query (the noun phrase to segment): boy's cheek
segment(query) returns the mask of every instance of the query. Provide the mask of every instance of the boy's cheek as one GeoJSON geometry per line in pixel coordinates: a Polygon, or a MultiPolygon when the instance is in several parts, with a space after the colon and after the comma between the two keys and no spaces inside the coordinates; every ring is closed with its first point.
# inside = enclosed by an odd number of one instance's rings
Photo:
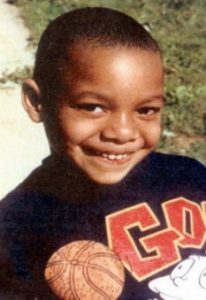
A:
{"type": "Polygon", "coordinates": [[[159,142],[161,135],[162,130],[160,122],[159,124],[156,124],[150,125],[150,129],[148,131],[147,129],[145,134],[146,138],[146,142],[147,146],[152,148],[156,147],[159,142]]]}
{"type": "Polygon", "coordinates": [[[96,134],[99,131],[95,127],[93,122],[83,122],[79,121],[79,122],[74,124],[70,123],[67,124],[61,127],[61,134],[65,141],[73,144],[79,144],[84,143],[88,139],[96,134]]]}

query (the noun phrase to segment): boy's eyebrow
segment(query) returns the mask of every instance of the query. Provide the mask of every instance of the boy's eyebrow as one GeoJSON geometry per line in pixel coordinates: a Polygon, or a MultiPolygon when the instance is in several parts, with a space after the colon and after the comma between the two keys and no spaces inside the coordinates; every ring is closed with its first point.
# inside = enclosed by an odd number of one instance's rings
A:
{"type": "Polygon", "coordinates": [[[164,94],[160,95],[156,98],[158,98],[161,99],[163,102],[164,105],[166,102],[166,98],[164,94]]]}
{"type": "MultiPolygon", "coordinates": [[[[81,98],[92,97],[98,99],[96,100],[110,101],[111,99],[111,97],[105,94],[101,94],[96,92],[90,91],[84,91],[72,96],[71,99],[71,101],[79,100],[77,99],[81,98]]],[[[156,94],[158,95],[153,95],[150,97],[145,98],[142,102],[146,102],[144,103],[154,100],[160,100],[164,103],[166,102],[166,98],[165,98],[164,94],[156,94]]]]}
{"type": "Polygon", "coordinates": [[[163,102],[164,104],[165,102],[165,96],[162,94],[156,94],[158,95],[154,95],[146,97],[142,102],[144,103],[149,102],[156,100],[159,100],[163,102]]]}
{"type": "Polygon", "coordinates": [[[97,99],[98,100],[104,100],[109,101],[110,99],[110,97],[108,95],[104,94],[97,93],[92,91],[85,91],[81,92],[76,94],[77,95],[72,95],[71,100],[74,101],[80,99],[78,98],[83,98],[92,97],[97,99]]]}

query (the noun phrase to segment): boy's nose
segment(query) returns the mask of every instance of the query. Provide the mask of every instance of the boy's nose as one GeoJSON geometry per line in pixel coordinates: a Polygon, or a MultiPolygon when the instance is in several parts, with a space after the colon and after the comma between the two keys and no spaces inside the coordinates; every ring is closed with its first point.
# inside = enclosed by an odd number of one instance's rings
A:
{"type": "Polygon", "coordinates": [[[103,139],[104,139],[108,141],[113,141],[113,142],[122,144],[136,140],[139,136],[139,131],[137,127],[137,125],[135,121],[132,117],[127,116],[124,114],[117,114],[119,115],[111,116],[110,118],[105,125],[101,135],[103,139]]]}

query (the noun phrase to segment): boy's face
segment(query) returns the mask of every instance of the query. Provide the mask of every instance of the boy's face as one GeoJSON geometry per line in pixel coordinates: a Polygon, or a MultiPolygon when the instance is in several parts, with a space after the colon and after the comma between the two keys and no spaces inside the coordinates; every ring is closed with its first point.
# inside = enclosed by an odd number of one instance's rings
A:
{"type": "Polygon", "coordinates": [[[100,47],[94,48],[88,46],[84,48],[76,47],[72,55],[72,60],[62,73],[62,92],[58,99],[57,120],[58,133],[61,143],[55,146],[53,150],[70,158],[94,181],[101,184],[115,184],[125,177],[134,166],[148,155],[158,143],[161,130],[161,113],[163,105],[163,76],[162,63],[159,54],[145,51],[134,48],[118,47],[112,48],[100,47]]]}

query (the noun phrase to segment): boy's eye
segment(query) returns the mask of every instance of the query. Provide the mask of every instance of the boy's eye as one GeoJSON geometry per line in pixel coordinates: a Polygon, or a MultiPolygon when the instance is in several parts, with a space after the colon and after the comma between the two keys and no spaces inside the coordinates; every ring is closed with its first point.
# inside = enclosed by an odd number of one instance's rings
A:
{"type": "Polygon", "coordinates": [[[103,106],[102,106],[98,104],[86,103],[81,103],[83,104],[79,104],[72,106],[79,110],[84,110],[89,112],[100,113],[104,111],[104,110],[103,106]]]}
{"type": "Polygon", "coordinates": [[[161,108],[159,107],[141,107],[143,108],[139,108],[137,111],[140,115],[144,115],[148,116],[153,115],[159,112],[160,112],[161,108]]]}

